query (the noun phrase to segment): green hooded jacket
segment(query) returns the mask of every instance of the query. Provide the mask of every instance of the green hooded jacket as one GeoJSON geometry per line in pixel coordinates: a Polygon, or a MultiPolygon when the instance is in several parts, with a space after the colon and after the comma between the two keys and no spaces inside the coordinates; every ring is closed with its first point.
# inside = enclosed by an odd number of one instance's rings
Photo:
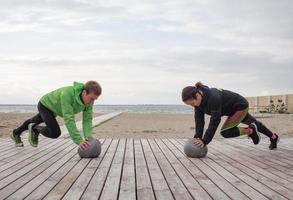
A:
{"type": "Polygon", "coordinates": [[[64,121],[67,128],[70,136],[74,142],[74,143],[79,144],[83,141],[83,139],[80,134],[77,128],[75,120],[75,114],[83,111],[83,117],[82,122],[84,137],[87,139],[92,137],[92,127],[93,109],[93,105],[88,106],[84,105],[80,97],[80,95],[84,88],[84,84],[80,83],[74,82],[73,86],[62,87],[43,96],[40,100],[41,103],[55,114],[55,116],[59,116],[64,118],[64,121]]]}

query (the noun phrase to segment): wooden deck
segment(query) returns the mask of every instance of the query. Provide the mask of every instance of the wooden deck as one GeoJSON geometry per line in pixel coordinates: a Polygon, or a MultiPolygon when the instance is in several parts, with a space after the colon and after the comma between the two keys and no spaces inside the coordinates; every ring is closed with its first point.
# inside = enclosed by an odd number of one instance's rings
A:
{"type": "Polygon", "coordinates": [[[214,140],[209,146],[209,152],[207,157],[202,159],[191,159],[186,157],[183,152],[184,139],[102,139],[102,154],[97,159],[80,159],[77,153],[77,147],[69,138],[51,139],[41,137],[39,148],[33,149],[26,140],[24,148],[16,148],[10,140],[0,140],[0,199],[112,199],[162,199],[166,200],[171,199],[257,199],[293,199],[293,139],[281,139],[279,150],[271,151],[267,149],[268,141],[262,141],[260,145],[254,146],[248,139],[228,139],[221,141],[214,140]]]}

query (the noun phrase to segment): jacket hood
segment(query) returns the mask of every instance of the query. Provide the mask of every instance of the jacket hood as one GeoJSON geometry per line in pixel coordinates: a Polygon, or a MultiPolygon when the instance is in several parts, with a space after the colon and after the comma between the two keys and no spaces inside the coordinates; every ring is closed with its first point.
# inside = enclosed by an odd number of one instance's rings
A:
{"type": "Polygon", "coordinates": [[[83,83],[75,82],[73,83],[74,93],[76,95],[74,95],[76,99],[76,101],[80,104],[84,106],[84,105],[80,97],[80,95],[83,89],[84,89],[84,85],[83,83]]]}

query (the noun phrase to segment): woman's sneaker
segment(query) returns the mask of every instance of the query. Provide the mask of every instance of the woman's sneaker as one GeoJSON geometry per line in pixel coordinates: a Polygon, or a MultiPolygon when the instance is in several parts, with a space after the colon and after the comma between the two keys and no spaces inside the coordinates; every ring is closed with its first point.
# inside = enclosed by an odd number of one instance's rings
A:
{"type": "Polygon", "coordinates": [[[252,140],[255,145],[259,144],[261,138],[258,132],[257,127],[255,123],[253,123],[249,125],[249,129],[250,128],[252,129],[252,133],[249,135],[248,135],[252,140]]]}
{"type": "Polygon", "coordinates": [[[38,145],[38,139],[39,133],[35,131],[33,127],[34,127],[35,123],[30,123],[28,126],[29,133],[28,138],[28,140],[31,146],[33,147],[37,147],[38,145]]]}
{"type": "Polygon", "coordinates": [[[16,147],[23,147],[24,146],[20,136],[19,134],[18,136],[15,132],[15,128],[10,135],[11,139],[15,142],[16,147]]]}
{"type": "Polygon", "coordinates": [[[277,148],[277,143],[278,143],[280,138],[279,137],[276,133],[273,133],[273,135],[270,139],[270,142],[269,149],[272,150],[277,148]]]}

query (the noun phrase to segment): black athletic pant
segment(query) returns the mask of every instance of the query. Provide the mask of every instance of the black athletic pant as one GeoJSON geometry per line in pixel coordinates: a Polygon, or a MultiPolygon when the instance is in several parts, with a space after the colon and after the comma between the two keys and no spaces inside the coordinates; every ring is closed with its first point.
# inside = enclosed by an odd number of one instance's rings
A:
{"type": "Polygon", "coordinates": [[[39,113],[30,119],[26,120],[21,126],[14,130],[14,133],[18,135],[20,135],[23,131],[28,130],[28,125],[31,123],[35,123],[35,125],[33,128],[33,130],[39,133],[40,133],[46,137],[53,138],[57,138],[61,135],[61,131],[59,125],[53,112],[51,111],[39,102],[37,108],[38,106],[38,109],[39,113]],[[47,126],[39,126],[43,121],[46,125],[47,126]]]}

